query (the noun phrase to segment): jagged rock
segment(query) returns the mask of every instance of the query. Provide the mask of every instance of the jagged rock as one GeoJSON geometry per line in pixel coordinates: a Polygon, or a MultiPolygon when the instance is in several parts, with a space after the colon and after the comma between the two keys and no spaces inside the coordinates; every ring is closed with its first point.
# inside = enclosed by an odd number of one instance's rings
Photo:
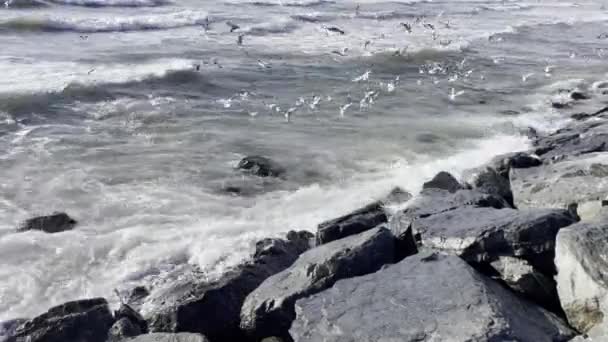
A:
{"type": "Polygon", "coordinates": [[[452,193],[465,188],[458,182],[456,178],[449,173],[444,171],[442,171],[435,175],[430,181],[423,183],[423,189],[437,189],[446,190],[452,193]]]}
{"type": "Polygon", "coordinates": [[[27,319],[11,319],[13,320],[4,321],[0,322],[0,341],[4,342],[5,341],[7,340],[9,336],[12,336],[20,325],[28,321],[27,319]]]}
{"type": "Polygon", "coordinates": [[[555,238],[560,228],[570,225],[576,222],[567,210],[555,209],[534,209],[524,210],[465,207],[415,220],[412,224],[413,233],[419,238],[419,243],[426,248],[430,248],[457,255],[470,262],[490,262],[495,260],[500,256],[514,256],[526,259],[545,273],[551,274],[553,270],[545,270],[546,264],[536,266],[536,256],[547,255],[547,265],[552,263],[553,254],[555,243],[555,238]]]}
{"type": "Polygon", "coordinates": [[[473,170],[469,170],[469,175],[466,182],[471,185],[473,189],[475,189],[484,193],[496,195],[504,198],[509,205],[513,207],[513,194],[511,190],[511,186],[509,181],[508,174],[506,176],[501,174],[495,169],[491,167],[484,167],[473,170]]]}
{"type": "Polygon", "coordinates": [[[272,176],[273,177],[278,177],[284,174],[285,170],[282,166],[268,158],[261,156],[247,156],[238,163],[237,168],[257,176],[264,177],[272,176]]]}
{"type": "Polygon", "coordinates": [[[412,199],[413,195],[407,191],[399,187],[394,187],[391,191],[385,198],[381,200],[382,204],[385,205],[391,205],[404,203],[412,199]]]}
{"type": "Polygon", "coordinates": [[[128,338],[137,336],[143,334],[140,328],[127,318],[124,317],[119,319],[113,324],[108,333],[108,337],[107,342],[120,342],[128,338]]]}
{"type": "Polygon", "coordinates": [[[308,248],[308,239],[311,233],[288,233],[289,240],[276,239],[266,240],[257,244],[255,256],[252,261],[246,262],[223,274],[216,281],[203,281],[197,282],[190,280],[173,283],[166,287],[157,289],[148,296],[144,305],[147,309],[145,315],[149,324],[149,329],[154,332],[177,332],[184,331],[201,333],[212,341],[237,341],[246,340],[239,328],[241,307],[247,295],[256,288],[268,277],[287,268],[308,248]]]}
{"type": "Polygon", "coordinates": [[[375,202],[344,216],[319,224],[316,236],[316,241],[317,245],[323,244],[365,231],[376,227],[379,225],[387,222],[387,217],[381,202],[375,202]]]}
{"type": "Polygon", "coordinates": [[[18,327],[13,336],[8,339],[9,342],[58,342],[75,341],[98,342],[105,342],[107,338],[107,334],[114,321],[106,300],[102,298],[95,298],[68,302],[52,308],[45,313],[33,319],[26,322],[18,327]]]}
{"type": "Polygon", "coordinates": [[[206,342],[210,341],[203,336],[204,335],[193,333],[152,333],[150,334],[140,335],[134,338],[126,340],[125,342],[206,342]]]}
{"type": "Polygon", "coordinates": [[[525,260],[518,258],[506,256],[501,256],[491,263],[494,270],[500,275],[500,279],[506,283],[511,288],[525,297],[542,305],[546,308],[556,311],[560,309],[556,288],[556,284],[554,280],[537,270],[525,260]]]}
{"type": "MultiPolygon", "coordinates": [[[[557,236],[555,261],[558,272],[556,279],[560,302],[570,324],[581,332],[587,332],[594,328],[600,328],[604,330],[608,328],[605,317],[608,313],[608,261],[606,257],[608,253],[608,225],[605,221],[601,223],[580,223],[561,230],[557,236]]],[[[608,334],[603,337],[608,338],[608,334]]]]}
{"type": "Polygon", "coordinates": [[[489,162],[487,166],[492,168],[496,170],[498,174],[504,177],[508,178],[509,172],[512,168],[526,168],[533,167],[543,164],[539,157],[525,152],[515,152],[501,155],[495,157],[489,162]]]}
{"type": "Polygon", "coordinates": [[[291,326],[290,333],[295,342],[319,342],[397,341],[402,342],[429,341],[442,342],[475,342],[500,341],[545,342],[566,341],[575,334],[557,317],[541,308],[519,298],[499,284],[483,276],[458,257],[425,253],[421,253],[372,274],[339,281],[330,289],[296,302],[297,317],[291,326]]]}
{"type": "Polygon", "coordinates": [[[538,139],[534,141],[535,148],[535,152],[543,160],[550,162],[560,161],[565,158],[587,154],[597,152],[604,152],[608,151],[608,122],[604,121],[584,121],[584,122],[569,126],[559,130],[552,134],[538,139]]]}
{"type": "Polygon", "coordinates": [[[542,165],[542,166],[524,169],[512,169],[510,173],[510,181],[514,196],[514,203],[518,208],[541,207],[564,208],[573,203],[578,203],[578,213],[583,220],[591,219],[597,216],[601,207],[601,202],[608,192],[608,153],[595,153],[582,156],[573,157],[558,163],[542,165]]]}
{"type": "Polygon", "coordinates": [[[150,294],[148,289],[144,286],[135,286],[130,292],[127,297],[125,302],[131,307],[137,310],[139,310],[144,301],[146,297],[150,294]]]}
{"type": "Polygon", "coordinates": [[[35,217],[27,220],[23,224],[17,231],[39,230],[49,233],[55,233],[70,230],[76,225],[77,221],[68,216],[66,213],[55,213],[51,215],[35,217]]]}
{"type": "Polygon", "coordinates": [[[121,304],[118,310],[114,314],[114,318],[117,320],[124,318],[130,321],[134,325],[136,326],[141,333],[148,333],[148,327],[147,323],[140,313],[134,310],[133,308],[126,304],[121,304]]]}
{"type": "Polygon", "coordinates": [[[319,292],[332,286],[337,280],[369,273],[377,270],[385,264],[394,262],[395,258],[394,252],[395,240],[391,233],[385,228],[376,228],[362,233],[328,243],[303,253],[291,267],[267,279],[254,291],[247,298],[242,308],[241,315],[241,328],[250,335],[258,339],[271,336],[285,336],[292,321],[295,317],[294,304],[296,300],[319,292]]]}

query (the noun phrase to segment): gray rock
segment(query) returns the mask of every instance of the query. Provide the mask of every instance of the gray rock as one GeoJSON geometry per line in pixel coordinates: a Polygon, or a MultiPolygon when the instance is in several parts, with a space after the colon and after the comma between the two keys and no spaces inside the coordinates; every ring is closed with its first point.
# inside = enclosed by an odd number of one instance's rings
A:
{"type": "Polygon", "coordinates": [[[134,338],[126,340],[125,342],[208,342],[209,340],[202,335],[194,333],[152,333],[138,336],[134,338]]]}
{"type": "Polygon", "coordinates": [[[24,323],[17,328],[13,336],[8,339],[9,342],[66,342],[68,341],[105,342],[107,338],[107,334],[114,321],[106,300],[102,298],[95,298],[68,302],[50,309],[45,313],[35,318],[24,323]]]}
{"type": "Polygon", "coordinates": [[[570,225],[576,222],[568,211],[559,209],[536,209],[524,210],[465,207],[416,220],[412,224],[413,231],[419,238],[419,243],[424,247],[443,251],[447,253],[455,254],[470,262],[490,262],[495,260],[500,256],[512,256],[525,258],[544,271],[547,265],[537,265],[536,257],[545,255],[550,259],[546,262],[551,264],[555,245],[555,238],[560,228],[570,225]]]}
{"type": "Polygon", "coordinates": [[[18,228],[18,231],[40,230],[49,233],[55,233],[70,230],[77,224],[77,221],[68,216],[66,213],[56,213],[46,216],[42,216],[31,218],[24,222],[22,226],[18,228]]]}
{"type": "Polygon", "coordinates": [[[387,205],[392,205],[404,203],[412,199],[413,195],[407,191],[399,187],[394,187],[391,191],[385,198],[381,200],[382,204],[386,206],[387,205]]]}
{"type": "Polygon", "coordinates": [[[131,290],[128,295],[125,302],[131,307],[137,310],[139,310],[145,299],[150,293],[148,289],[144,286],[137,286],[132,289],[131,290]]]}
{"type": "MultiPolygon", "coordinates": [[[[561,230],[557,236],[555,261],[558,272],[556,279],[560,302],[570,324],[581,332],[585,333],[593,329],[607,330],[606,316],[608,312],[608,261],[606,257],[608,253],[608,225],[605,221],[601,223],[580,223],[561,230]]],[[[608,339],[608,333],[603,337],[608,339]]]]}
{"type": "Polygon", "coordinates": [[[437,189],[446,190],[452,193],[465,188],[460,184],[456,178],[449,173],[444,171],[442,171],[435,175],[433,179],[423,184],[423,189],[437,189]]]}
{"type": "Polygon", "coordinates": [[[500,275],[500,279],[506,283],[512,289],[521,294],[528,299],[536,302],[553,311],[559,311],[560,307],[556,289],[556,283],[552,278],[545,275],[531,265],[525,260],[518,258],[506,256],[501,256],[490,264],[496,272],[500,275]]]}
{"type": "Polygon", "coordinates": [[[4,321],[0,322],[0,342],[5,342],[10,336],[14,335],[15,332],[20,325],[28,321],[27,319],[11,319],[13,320],[4,321]]]}
{"type": "Polygon", "coordinates": [[[316,244],[320,245],[368,230],[374,228],[383,223],[387,223],[387,216],[383,208],[382,203],[376,202],[341,217],[319,224],[316,236],[316,244]]]}
{"type": "Polygon", "coordinates": [[[365,276],[338,281],[332,288],[296,302],[297,317],[291,326],[290,333],[295,342],[345,342],[378,341],[412,342],[416,341],[455,342],[517,341],[524,342],[545,342],[566,341],[575,334],[554,315],[518,297],[495,282],[484,277],[458,257],[423,253],[405,259],[399,263],[365,276]]]}
{"type": "Polygon", "coordinates": [[[278,337],[273,336],[273,337],[264,338],[261,342],[288,342],[285,339],[278,337]]]}
{"type": "Polygon", "coordinates": [[[281,176],[285,173],[285,169],[282,166],[268,158],[261,156],[247,156],[240,161],[237,166],[237,169],[239,169],[260,177],[269,177],[267,176],[277,177],[281,176]]]}
{"type": "Polygon", "coordinates": [[[143,306],[146,310],[146,316],[151,332],[178,332],[183,331],[201,333],[212,341],[238,341],[246,339],[239,328],[241,307],[247,295],[256,288],[268,277],[289,267],[308,246],[308,239],[313,235],[309,233],[288,233],[289,240],[275,239],[265,240],[256,246],[256,254],[252,261],[240,265],[222,275],[219,279],[212,281],[203,281],[197,282],[189,280],[172,283],[169,286],[157,289],[148,296],[143,306]]]}
{"type": "Polygon", "coordinates": [[[148,327],[147,323],[144,318],[140,314],[140,313],[135,310],[127,304],[121,304],[118,310],[114,312],[114,317],[116,320],[123,319],[123,318],[128,320],[142,333],[148,333],[148,327]]]}
{"type": "Polygon", "coordinates": [[[143,333],[139,327],[131,322],[132,321],[125,317],[119,319],[113,324],[108,333],[108,337],[107,342],[119,342],[131,337],[134,337],[143,334],[143,333]]]}
{"type": "Polygon", "coordinates": [[[296,300],[319,292],[332,286],[337,280],[369,273],[377,270],[385,264],[394,262],[394,250],[395,240],[391,233],[385,228],[377,228],[326,244],[310,250],[301,255],[291,267],[267,279],[254,291],[247,298],[242,308],[241,315],[241,328],[257,339],[272,336],[285,336],[292,321],[295,317],[294,304],[296,300]]]}
{"type": "Polygon", "coordinates": [[[568,157],[577,156],[590,153],[608,151],[608,122],[604,121],[585,121],[585,122],[573,124],[550,135],[534,140],[535,152],[543,160],[549,162],[558,161],[568,157]]]}
{"type": "Polygon", "coordinates": [[[578,213],[583,220],[588,220],[597,216],[601,207],[601,202],[608,193],[608,153],[594,153],[567,159],[559,162],[526,169],[512,169],[510,173],[510,181],[514,196],[514,204],[519,208],[541,207],[566,208],[573,203],[578,203],[578,213]]]}
{"type": "Polygon", "coordinates": [[[504,172],[500,173],[495,169],[491,167],[482,167],[477,169],[469,171],[467,182],[474,189],[484,193],[496,195],[504,198],[509,205],[513,207],[513,194],[511,190],[511,186],[509,181],[508,174],[505,177],[504,172]]]}

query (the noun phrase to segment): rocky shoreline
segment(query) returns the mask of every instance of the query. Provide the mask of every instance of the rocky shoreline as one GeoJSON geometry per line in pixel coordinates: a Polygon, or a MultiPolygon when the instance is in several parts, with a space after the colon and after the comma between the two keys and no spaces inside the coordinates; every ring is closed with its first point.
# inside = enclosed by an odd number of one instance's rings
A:
{"type": "MultiPolygon", "coordinates": [[[[484,166],[464,172],[461,181],[444,171],[425,183],[421,192],[413,196],[397,187],[384,199],[339,218],[319,224],[317,233],[289,231],[284,239],[265,239],[257,243],[253,257],[214,280],[182,280],[153,289],[135,288],[114,313],[104,298],[85,299],[62,304],[33,319],[17,319],[0,324],[0,337],[10,342],[110,342],[295,341],[593,341],[608,341],[608,323],[603,320],[608,311],[608,222],[603,211],[608,191],[608,107],[593,113],[574,114],[572,123],[551,134],[532,137],[532,150],[498,156],[484,166]],[[401,204],[402,210],[390,213],[385,210],[386,204],[401,204]]],[[[63,213],[29,220],[20,230],[37,229],[52,233],[71,229],[77,222],[63,213]]],[[[250,157],[239,166],[262,177],[280,176],[285,171],[264,157],[250,157]]]]}

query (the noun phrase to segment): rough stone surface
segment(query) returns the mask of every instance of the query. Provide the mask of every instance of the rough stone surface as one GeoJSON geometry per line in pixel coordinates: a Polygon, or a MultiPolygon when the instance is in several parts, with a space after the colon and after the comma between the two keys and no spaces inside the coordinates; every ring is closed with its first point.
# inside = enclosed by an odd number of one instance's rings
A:
{"type": "Polygon", "coordinates": [[[65,213],[56,213],[46,216],[42,216],[31,218],[24,222],[22,226],[18,228],[18,231],[40,230],[49,233],[56,233],[68,230],[70,230],[75,226],[77,222],[65,213]]]}
{"type": "Polygon", "coordinates": [[[285,173],[285,169],[282,166],[268,158],[261,156],[247,156],[238,163],[237,168],[257,176],[264,177],[277,177],[281,176],[285,173]]]}
{"type": "Polygon", "coordinates": [[[505,176],[495,169],[491,167],[483,167],[471,171],[467,181],[473,188],[484,193],[497,195],[505,199],[510,206],[513,206],[513,195],[508,176],[505,176]]]}
{"type": "Polygon", "coordinates": [[[143,333],[139,327],[131,322],[128,318],[123,318],[119,319],[113,324],[108,333],[108,337],[107,342],[119,342],[131,337],[134,337],[142,334],[143,333]]]}
{"type": "MultiPolygon", "coordinates": [[[[555,261],[558,271],[557,278],[557,287],[561,304],[570,324],[581,332],[588,332],[594,327],[606,330],[608,324],[605,317],[608,313],[608,225],[605,220],[603,223],[580,223],[561,230],[557,236],[555,261]]],[[[603,337],[608,339],[608,333],[603,337]]]]}
{"type": "Polygon", "coordinates": [[[543,160],[547,162],[554,162],[570,157],[597,152],[604,152],[608,151],[608,122],[604,121],[597,122],[587,121],[563,128],[550,135],[534,140],[535,152],[543,160]]]}
{"type": "Polygon", "coordinates": [[[455,254],[470,262],[491,262],[501,256],[515,256],[530,259],[534,257],[554,250],[556,236],[560,228],[575,223],[575,219],[566,210],[554,209],[536,209],[524,210],[465,207],[415,220],[412,224],[413,233],[419,238],[419,243],[425,247],[455,254]]]}
{"type": "Polygon", "coordinates": [[[168,286],[156,290],[146,298],[144,305],[147,320],[151,331],[156,332],[194,332],[202,334],[212,341],[241,341],[245,339],[239,327],[241,306],[249,293],[255,289],[268,277],[287,268],[308,248],[308,238],[312,237],[311,233],[296,232],[287,234],[291,240],[273,239],[266,239],[257,244],[255,256],[252,261],[242,264],[223,274],[216,281],[204,281],[196,282],[189,280],[172,283],[168,286]]]}
{"type": "Polygon", "coordinates": [[[453,193],[459,190],[464,189],[463,185],[459,183],[457,179],[449,173],[444,171],[442,171],[435,175],[430,181],[423,183],[423,189],[437,189],[446,190],[453,193]]]}
{"type": "Polygon", "coordinates": [[[28,319],[11,319],[13,320],[4,321],[0,322],[0,341],[3,342],[7,340],[9,336],[12,336],[20,325],[28,321],[26,320],[28,319]]]}
{"type": "Polygon", "coordinates": [[[319,224],[316,239],[317,245],[323,244],[368,230],[374,228],[383,223],[387,223],[387,216],[383,208],[382,203],[376,202],[355,211],[344,216],[319,224]]]}
{"type": "Polygon", "coordinates": [[[106,300],[102,298],[95,298],[69,302],[63,304],[50,309],[45,313],[25,323],[18,327],[13,336],[8,339],[9,342],[61,342],[72,341],[79,342],[83,341],[90,342],[105,342],[106,340],[108,331],[114,322],[106,300]]]}
{"type": "Polygon", "coordinates": [[[545,342],[566,341],[575,334],[555,316],[541,308],[519,298],[499,284],[483,276],[458,257],[433,254],[421,253],[369,275],[339,281],[330,289],[296,302],[297,317],[289,331],[295,342],[352,342],[369,341],[412,342],[416,341],[453,342],[479,342],[500,341],[545,342]]]}
{"type": "Polygon", "coordinates": [[[512,169],[510,173],[510,181],[514,196],[514,204],[519,208],[542,207],[565,208],[572,203],[578,203],[578,212],[583,220],[590,219],[598,215],[601,203],[608,193],[608,153],[595,153],[571,158],[559,162],[526,169],[512,169]]]}
{"type": "Polygon", "coordinates": [[[241,312],[241,328],[257,339],[272,336],[284,336],[295,316],[294,305],[296,300],[319,292],[332,286],[337,280],[369,273],[377,270],[385,264],[394,262],[394,249],[395,241],[390,231],[385,228],[376,228],[371,230],[326,244],[310,250],[300,256],[296,262],[289,268],[269,278],[247,297],[241,312]]]}
{"type": "Polygon", "coordinates": [[[208,340],[202,335],[194,333],[152,333],[138,336],[134,338],[126,340],[125,342],[208,342],[208,340]]]}
{"type": "Polygon", "coordinates": [[[130,321],[133,325],[137,326],[138,330],[142,333],[148,333],[148,327],[147,323],[143,317],[135,310],[127,304],[121,304],[118,310],[114,312],[114,318],[117,320],[124,318],[130,321]]]}

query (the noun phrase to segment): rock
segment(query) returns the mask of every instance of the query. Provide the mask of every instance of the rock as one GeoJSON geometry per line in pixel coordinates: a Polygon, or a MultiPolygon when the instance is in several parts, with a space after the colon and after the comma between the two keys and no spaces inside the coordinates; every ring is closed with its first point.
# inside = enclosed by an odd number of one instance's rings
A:
{"type": "Polygon", "coordinates": [[[341,217],[319,224],[316,236],[316,241],[317,245],[321,245],[333,241],[377,227],[379,225],[387,222],[387,216],[380,202],[375,202],[341,217]]]}
{"type": "Polygon", "coordinates": [[[507,284],[513,290],[521,294],[528,299],[534,301],[555,312],[561,310],[557,294],[555,281],[551,278],[538,271],[525,260],[513,257],[505,256],[500,256],[490,264],[497,272],[500,276],[499,278],[507,284]]]}
{"type": "Polygon", "coordinates": [[[266,157],[260,156],[247,156],[240,161],[237,166],[237,169],[243,170],[257,176],[264,177],[272,176],[273,177],[278,177],[284,174],[285,170],[282,166],[266,157]]]}
{"type": "Polygon", "coordinates": [[[588,120],[568,126],[555,132],[547,136],[534,140],[535,152],[543,160],[547,162],[552,162],[559,161],[565,158],[575,156],[597,152],[604,152],[608,151],[608,121],[596,121],[588,120]]]}
{"type": "Polygon", "coordinates": [[[423,184],[423,189],[440,189],[450,191],[448,192],[453,193],[464,188],[458,181],[455,177],[448,173],[443,171],[441,171],[431,180],[423,184]]]}
{"type": "Polygon", "coordinates": [[[11,319],[13,320],[4,321],[0,322],[0,341],[4,342],[5,341],[7,340],[9,336],[12,336],[20,325],[28,321],[27,319],[11,319]]]}
{"type": "Polygon", "coordinates": [[[395,258],[394,252],[395,240],[391,233],[385,228],[376,228],[362,233],[328,243],[303,253],[291,267],[267,279],[254,291],[247,298],[242,308],[241,315],[241,328],[250,335],[258,339],[271,336],[285,336],[292,321],[295,317],[294,306],[295,301],[319,292],[332,286],[337,280],[369,273],[376,271],[386,264],[394,262],[395,258]]]}
{"type": "Polygon", "coordinates": [[[137,286],[131,290],[126,300],[126,304],[127,304],[131,307],[137,310],[139,310],[145,299],[149,294],[149,290],[144,286],[137,286]]]}
{"type": "Polygon", "coordinates": [[[470,262],[490,262],[495,260],[500,256],[511,256],[523,258],[527,260],[547,274],[552,274],[554,269],[546,270],[547,264],[552,264],[556,236],[560,228],[570,225],[576,222],[567,210],[555,209],[537,209],[521,210],[465,207],[416,220],[412,223],[412,231],[420,238],[419,243],[426,248],[438,250],[448,253],[457,255],[470,262]],[[542,255],[546,255],[548,260],[542,264],[536,258],[542,255]]]}
{"type": "Polygon", "coordinates": [[[404,203],[412,199],[413,195],[407,191],[399,187],[394,187],[391,191],[385,198],[381,200],[381,201],[384,206],[404,203]]]}
{"type": "Polygon", "coordinates": [[[279,337],[277,337],[273,336],[273,337],[264,338],[261,342],[287,342],[286,340],[279,337]]]}
{"type": "Polygon", "coordinates": [[[148,327],[147,323],[143,317],[136,311],[133,308],[126,304],[121,304],[118,310],[114,314],[114,318],[117,320],[124,318],[130,321],[132,325],[136,326],[141,333],[148,333],[148,327]]]}
{"type": "Polygon", "coordinates": [[[17,328],[13,336],[8,339],[9,342],[58,342],[75,341],[98,342],[105,342],[107,338],[107,334],[114,321],[106,300],[102,298],[95,298],[68,302],[50,309],[45,313],[33,319],[26,322],[17,328]]]}
{"type": "Polygon", "coordinates": [[[583,220],[592,219],[598,215],[601,207],[601,202],[608,193],[608,174],[606,170],[608,166],[608,153],[594,153],[581,156],[573,157],[558,163],[544,165],[526,169],[513,169],[510,173],[510,181],[514,196],[514,204],[519,208],[542,207],[565,208],[573,203],[578,203],[578,213],[583,220]]]}
{"type": "Polygon", "coordinates": [[[17,231],[39,230],[49,233],[55,233],[70,230],[76,225],[77,221],[68,216],[66,213],[55,213],[51,215],[35,217],[27,220],[23,224],[17,231]]]}
{"type": "Polygon", "coordinates": [[[513,206],[513,194],[511,190],[511,186],[509,180],[508,175],[502,175],[493,168],[491,167],[483,167],[478,169],[469,171],[470,173],[467,179],[467,183],[471,185],[473,189],[477,190],[484,193],[491,194],[502,197],[511,206],[513,206]]]}
{"type": "Polygon", "coordinates": [[[591,98],[587,95],[579,91],[574,91],[570,93],[570,98],[573,100],[587,100],[591,98]]]}
{"type": "Polygon", "coordinates": [[[157,289],[147,298],[144,307],[148,308],[146,316],[151,332],[177,332],[184,331],[200,333],[212,341],[241,341],[246,339],[239,328],[241,306],[248,294],[255,289],[268,277],[289,267],[308,247],[307,238],[311,237],[311,233],[288,233],[290,240],[276,239],[266,239],[262,242],[257,244],[254,258],[250,261],[240,265],[221,275],[219,279],[212,281],[199,281],[187,280],[170,284],[169,286],[157,289]]]}
{"type": "Polygon", "coordinates": [[[143,333],[139,327],[131,322],[128,318],[120,318],[113,324],[108,333],[108,337],[107,342],[120,342],[128,338],[137,336],[143,334],[143,333]]]}
{"type": "Polygon", "coordinates": [[[603,223],[580,223],[561,230],[557,237],[555,262],[558,270],[556,279],[559,296],[562,307],[570,324],[580,332],[584,333],[601,326],[605,330],[608,326],[605,317],[608,313],[608,261],[606,257],[608,253],[608,224],[603,223]]]}
{"type": "Polygon", "coordinates": [[[126,340],[125,342],[208,342],[209,340],[202,335],[194,333],[152,333],[150,334],[140,335],[134,338],[126,340]]]}
{"type": "Polygon", "coordinates": [[[512,168],[526,168],[538,166],[542,164],[542,162],[538,156],[530,154],[526,152],[515,152],[497,156],[492,159],[488,165],[488,166],[493,168],[502,176],[508,178],[509,172],[512,168]]]}
{"type": "Polygon", "coordinates": [[[421,253],[372,274],[339,281],[330,289],[296,302],[296,318],[289,331],[295,342],[336,342],[387,341],[411,342],[418,341],[451,342],[471,342],[504,341],[539,342],[566,341],[575,334],[557,317],[541,308],[519,298],[495,282],[483,276],[458,257],[425,253],[421,253]]]}

